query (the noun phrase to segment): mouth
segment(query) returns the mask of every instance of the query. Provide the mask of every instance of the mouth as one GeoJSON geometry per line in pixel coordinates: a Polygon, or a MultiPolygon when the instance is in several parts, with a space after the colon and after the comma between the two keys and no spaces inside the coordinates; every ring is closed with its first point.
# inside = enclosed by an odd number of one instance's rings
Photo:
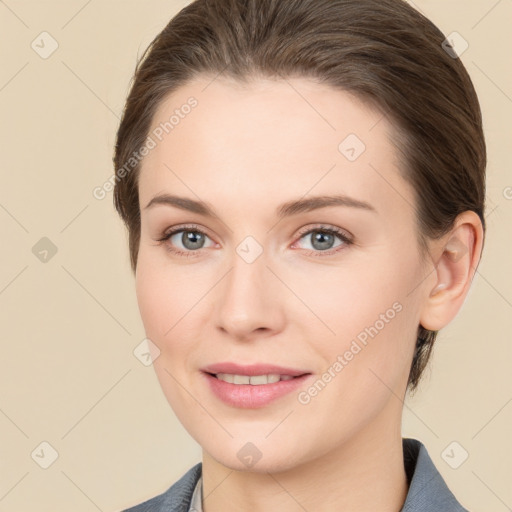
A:
{"type": "Polygon", "coordinates": [[[233,363],[221,363],[201,369],[213,394],[227,405],[238,408],[261,408],[282,397],[291,393],[299,388],[312,374],[308,371],[264,364],[247,365],[243,366],[233,363]]]}
{"type": "Polygon", "coordinates": [[[229,383],[237,385],[250,385],[254,386],[272,384],[281,381],[287,381],[298,377],[290,375],[271,374],[253,375],[255,376],[223,373],[218,373],[216,374],[209,374],[220,380],[229,383]]]}

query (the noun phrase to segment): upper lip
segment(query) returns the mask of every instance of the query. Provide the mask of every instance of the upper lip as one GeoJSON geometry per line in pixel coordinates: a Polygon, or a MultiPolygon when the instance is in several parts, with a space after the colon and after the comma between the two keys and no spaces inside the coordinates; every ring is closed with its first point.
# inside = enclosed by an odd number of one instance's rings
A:
{"type": "Polygon", "coordinates": [[[253,376],[273,374],[296,376],[304,375],[309,372],[299,369],[290,368],[269,364],[262,363],[258,364],[243,365],[232,362],[219,362],[202,368],[202,371],[212,374],[226,373],[227,374],[253,376]]]}

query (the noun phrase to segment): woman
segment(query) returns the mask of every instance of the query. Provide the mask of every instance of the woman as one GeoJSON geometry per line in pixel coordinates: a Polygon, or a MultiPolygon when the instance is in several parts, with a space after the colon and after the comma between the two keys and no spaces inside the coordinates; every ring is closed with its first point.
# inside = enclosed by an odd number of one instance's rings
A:
{"type": "Polygon", "coordinates": [[[437,332],[454,318],[466,298],[483,248],[486,152],[479,105],[472,83],[455,51],[431,22],[401,0],[197,0],[182,10],[154,40],[139,63],[118,132],[114,161],[116,170],[115,205],[127,226],[138,302],[146,333],[155,352],[154,367],[165,395],[182,424],[203,449],[202,461],[162,494],[128,510],[133,511],[297,511],[464,511],[434,466],[422,442],[400,436],[404,394],[415,389],[430,356],[437,332]]]}

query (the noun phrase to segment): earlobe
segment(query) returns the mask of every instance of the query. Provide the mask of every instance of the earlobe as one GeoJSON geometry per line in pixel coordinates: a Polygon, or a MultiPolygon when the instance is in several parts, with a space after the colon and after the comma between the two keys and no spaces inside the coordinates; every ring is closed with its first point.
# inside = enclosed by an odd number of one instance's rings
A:
{"type": "Polygon", "coordinates": [[[434,273],[435,279],[432,287],[433,278],[427,281],[425,290],[426,294],[421,315],[421,325],[426,329],[436,331],[447,325],[454,318],[464,302],[468,292],[479,261],[483,240],[483,230],[481,220],[475,212],[467,211],[458,216],[451,231],[446,235],[433,243],[433,251],[435,264],[434,273]]]}

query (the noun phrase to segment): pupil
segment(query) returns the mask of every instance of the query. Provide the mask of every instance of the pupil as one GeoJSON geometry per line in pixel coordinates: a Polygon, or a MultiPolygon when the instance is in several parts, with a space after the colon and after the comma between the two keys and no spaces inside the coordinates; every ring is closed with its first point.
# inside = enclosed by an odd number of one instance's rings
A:
{"type": "Polygon", "coordinates": [[[185,232],[182,237],[182,241],[185,247],[189,249],[194,250],[201,248],[201,242],[203,241],[204,235],[200,233],[196,232],[185,232]]]}
{"type": "Polygon", "coordinates": [[[332,234],[323,232],[317,232],[317,233],[313,238],[313,244],[312,244],[316,249],[320,249],[320,250],[324,249],[329,249],[331,246],[334,238],[332,234]],[[328,240],[327,242],[324,240],[328,240]]]}

